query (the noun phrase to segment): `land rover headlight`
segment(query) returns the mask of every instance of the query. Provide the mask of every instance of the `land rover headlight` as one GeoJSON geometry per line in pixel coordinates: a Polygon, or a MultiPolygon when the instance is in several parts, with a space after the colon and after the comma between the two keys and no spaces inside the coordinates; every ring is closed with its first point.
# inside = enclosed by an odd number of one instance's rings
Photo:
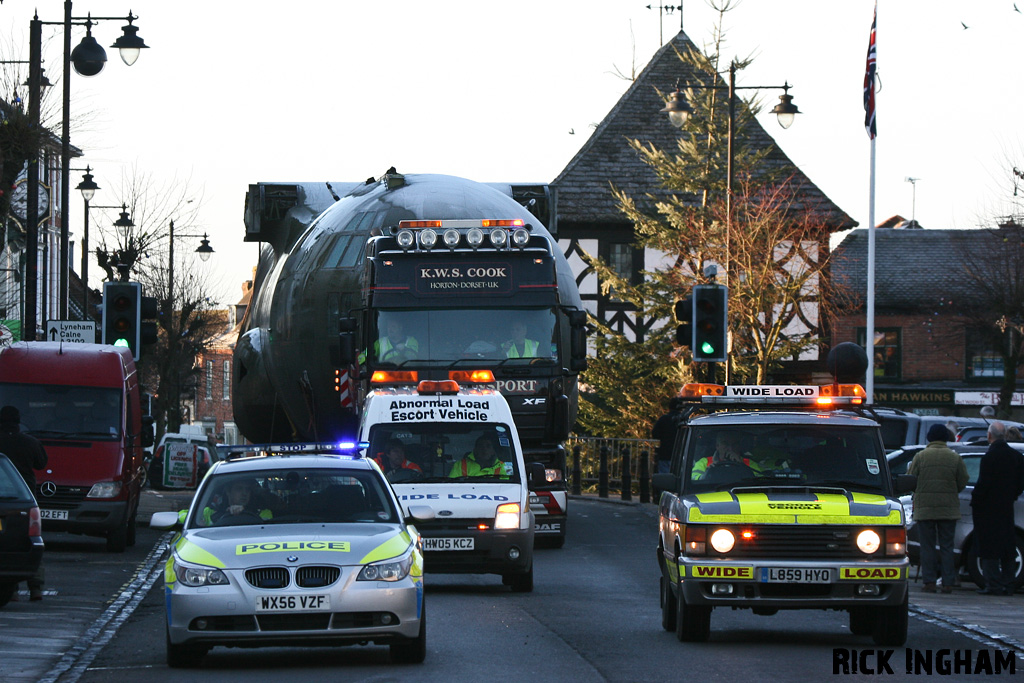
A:
{"type": "Polygon", "coordinates": [[[860,532],[857,537],[856,541],[858,549],[867,554],[875,553],[879,548],[881,544],[881,540],[879,535],[875,530],[867,529],[860,532]]]}
{"type": "Polygon", "coordinates": [[[399,581],[407,577],[410,571],[413,561],[412,552],[405,554],[402,558],[369,564],[363,567],[356,579],[360,581],[385,581],[392,582],[399,581]]]}
{"type": "Polygon", "coordinates": [[[735,544],[735,536],[729,529],[719,529],[712,533],[710,540],[712,546],[718,553],[727,553],[732,550],[735,544]]]}
{"type": "Polygon", "coordinates": [[[174,563],[174,571],[178,581],[185,586],[194,587],[228,585],[229,581],[226,575],[219,569],[198,565],[186,564],[176,559],[174,563]]]}

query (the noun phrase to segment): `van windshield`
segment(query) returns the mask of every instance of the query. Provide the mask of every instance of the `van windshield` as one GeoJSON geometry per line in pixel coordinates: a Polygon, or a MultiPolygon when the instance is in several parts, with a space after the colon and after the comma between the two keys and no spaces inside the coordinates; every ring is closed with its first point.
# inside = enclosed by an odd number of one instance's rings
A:
{"type": "Polygon", "coordinates": [[[118,389],[112,388],[14,383],[0,383],[0,405],[12,405],[19,409],[21,430],[38,438],[62,439],[117,440],[121,438],[122,421],[121,393],[118,389]]]}
{"type": "Polygon", "coordinates": [[[378,464],[392,483],[413,482],[479,483],[484,482],[519,482],[521,475],[516,464],[516,450],[508,425],[491,423],[446,423],[377,424],[370,430],[368,456],[378,464]]]}

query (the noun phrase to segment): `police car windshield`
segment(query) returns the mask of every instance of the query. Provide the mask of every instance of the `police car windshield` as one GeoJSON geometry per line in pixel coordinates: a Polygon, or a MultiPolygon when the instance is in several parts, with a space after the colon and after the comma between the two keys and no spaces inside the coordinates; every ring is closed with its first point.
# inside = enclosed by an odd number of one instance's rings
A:
{"type": "Polygon", "coordinates": [[[824,487],[873,492],[885,494],[888,490],[886,461],[874,430],[830,426],[827,430],[817,425],[733,424],[734,425],[695,426],[689,430],[684,467],[684,492],[695,493],[732,489],[738,487],[824,487]]]}
{"type": "Polygon", "coordinates": [[[398,523],[400,518],[385,490],[385,485],[377,473],[366,471],[340,471],[336,469],[297,468],[222,474],[207,478],[197,496],[197,504],[192,507],[188,528],[252,525],[274,525],[294,523],[398,523]]]}
{"type": "Polygon", "coordinates": [[[477,483],[482,481],[519,482],[521,475],[517,467],[515,449],[508,425],[493,423],[423,422],[395,424],[388,423],[378,424],[370,430],[368,456],[375,460],[392,483],[417,482],[477,483]]]}
{"type": "Polygon", "coordinates": [[[449,309],[377,310],[371,338],[375,340],[372,348],[366,350],[366,360],[375,366],[414,365],[432,362],[452,363],[464,360],[483,360],[506,361],[510,364],[545,361],[552,364],[557,358],[557,336],[555,311],[550,308],[526,309],[501,309],[447,308],[449,309]]]}

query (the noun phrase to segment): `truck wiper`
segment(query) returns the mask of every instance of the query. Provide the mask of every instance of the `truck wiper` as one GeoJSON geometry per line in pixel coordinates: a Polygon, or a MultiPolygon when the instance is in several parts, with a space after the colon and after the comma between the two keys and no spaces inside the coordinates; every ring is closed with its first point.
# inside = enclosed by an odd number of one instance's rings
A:
{"type": "Polygon", "coordinates": [[[32,429],[34,430],[26,430],[24,433],[37,436],[49,437],[62,436],[66,436],[71,433],[61,430],[44,430],[40,429],[38,430],[32,429]]]}

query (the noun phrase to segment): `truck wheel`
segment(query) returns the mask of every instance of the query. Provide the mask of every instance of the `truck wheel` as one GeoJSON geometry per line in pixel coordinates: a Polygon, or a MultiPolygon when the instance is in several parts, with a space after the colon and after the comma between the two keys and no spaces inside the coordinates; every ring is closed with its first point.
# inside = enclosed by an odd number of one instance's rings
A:
{"type": "Polygon", "coordinates": [[[392,642],[389,646],[389,652],[392,662],[398,664],[406,664],[421,663],[425,660],[426,652],[426,621],[425,602],[421,614],[419,633],[417,638],[392,642]]]}
{"type": "Polygon", "coordinates": [[[849,611],[850,620],[849,625],[851,633],[855,635],[867,635],[872,634],[874,629],[875,619],[873,612],[868,608],[851,608],[849,611]]]}
{"type": "Polygon", "coordinates": [[[125,524],[112,531],[107,535],[106,548],[108,552],[121,553],[125,551],[127,546],[128,526],[125,524]]]}
{"type": "Polygon", "coordinates": [[[672,632],[676,630],[677,626],[677,607],[676,598],[672,591],[669,583],[664,576],[660,576],[660,590],[662,617],[662,626],[665,631],[672,632]]]}
{"type": "Polygon", "coordinates": [[[699,642],[708,641],[710,634],[710,620],[712,608],[708,606],[687,605],[681,585],[677,590],[676,603],[677,618],[676,623],[676,636],[679,641],[688,642],[699,642]]]}
{"type": "Polygon", "coordinates": [[[521,574],[517,574],[507,575],[503,577],[503,583],[511,587],[512,592],[520,593],[533,591],[533,568],[532,565],[528,572],[521,574]]]}
{"type": "Polygon", "coordinates": [[[14,595],[18,587],[18,582],[8,582],[4,583],[0,583],[0,608],[8,604],[14,595]]]}
{"type": "Polygon", "coordinates": [[[908,596],[900,605],[879,607],[875,608],[875,620],[873,634],[874,643],[881,646],[900,646],[906,643],[908,627],[908,596]]]}
{"type": "Polygon", "coordinates": [[[166,635],[166,657],[168,666],[174,668],[190,668],[197,667],[200,663],[202,659],[208,651],[208,647],[196,645],[175,645],[170,642],[169,635],[166,635]]]}

